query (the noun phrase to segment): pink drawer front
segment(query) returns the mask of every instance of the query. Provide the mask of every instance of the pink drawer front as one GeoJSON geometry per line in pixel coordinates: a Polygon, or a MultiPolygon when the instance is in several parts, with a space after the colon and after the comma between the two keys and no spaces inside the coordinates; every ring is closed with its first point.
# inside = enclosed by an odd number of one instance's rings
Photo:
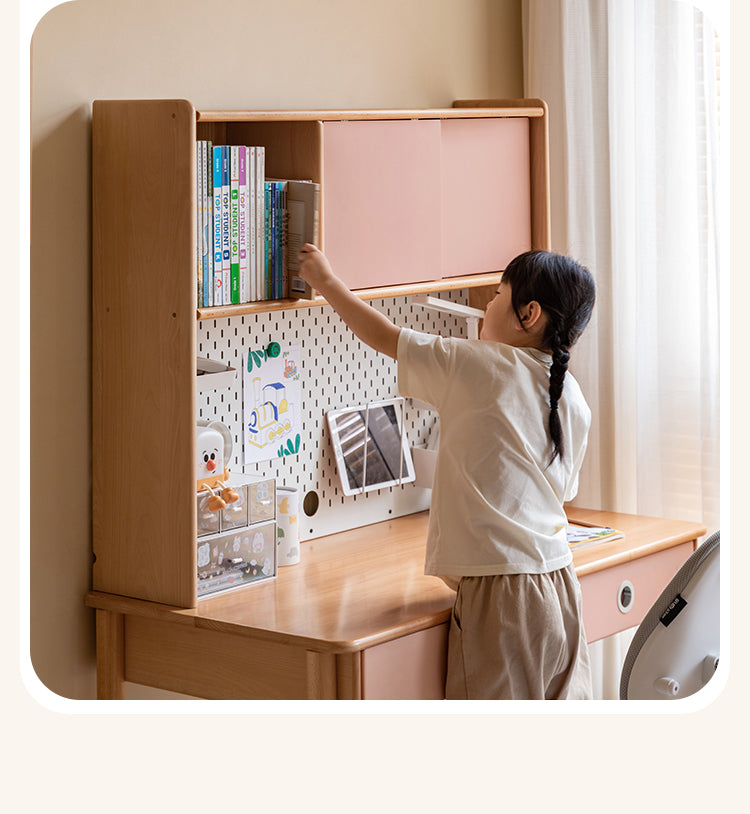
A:
{"type": "Polygon", "coordinates": [[[666,586],[693,551],[693,542],[688,542],[615,567],[586,575],[579,578],[582,590],[584,623],[588,641],[592,642],[613,634],[638,625],[666,586]]]}
{"type": "Polygon", "coordinates": [[[413,700],[417,699],[440,700],[444,698],[447,655],[448,623],[444,623],[370,648],[362,652],[362,697],[366,699],[387,700],[413,700]]]}

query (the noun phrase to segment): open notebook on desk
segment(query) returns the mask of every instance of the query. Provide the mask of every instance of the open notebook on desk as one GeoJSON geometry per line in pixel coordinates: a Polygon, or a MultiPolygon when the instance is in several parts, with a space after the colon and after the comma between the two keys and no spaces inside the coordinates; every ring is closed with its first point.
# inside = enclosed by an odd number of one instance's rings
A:
{"type": "Polygon", "coordinates": [[[588,525],[578,522],[567,524],[567,533],[568,543],[572,550],[577,550],[583,548],[618,539],[624,537],[624,533],[612,527],[588,525]]]}

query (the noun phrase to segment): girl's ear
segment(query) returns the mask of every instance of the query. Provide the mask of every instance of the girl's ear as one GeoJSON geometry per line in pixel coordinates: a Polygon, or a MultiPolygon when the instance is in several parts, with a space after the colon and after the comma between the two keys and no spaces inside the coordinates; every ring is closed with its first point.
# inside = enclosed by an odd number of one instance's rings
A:
{"type": "Polygon", "coordinates": [[[537,301],[531,301],[520,308],[521,324],[521,328],[526,331],[533,329],[544,316],[543,310],[537,301]]]}

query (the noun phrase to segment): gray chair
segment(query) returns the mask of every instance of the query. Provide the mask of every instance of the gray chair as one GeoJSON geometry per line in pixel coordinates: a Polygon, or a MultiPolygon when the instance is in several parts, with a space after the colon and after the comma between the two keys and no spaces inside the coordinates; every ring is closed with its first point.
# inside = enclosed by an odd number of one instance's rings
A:
{"type": "Polygon", "coordinates": [[[684,698],[697,692],[711,679],[718,665],[720,648],[719,631],[719,558],[720,534],[718,530],[702,543],[680,569],[656,601],[638,628],[627,653],[621,675],[620,696],[621,700],[684,698]]]}

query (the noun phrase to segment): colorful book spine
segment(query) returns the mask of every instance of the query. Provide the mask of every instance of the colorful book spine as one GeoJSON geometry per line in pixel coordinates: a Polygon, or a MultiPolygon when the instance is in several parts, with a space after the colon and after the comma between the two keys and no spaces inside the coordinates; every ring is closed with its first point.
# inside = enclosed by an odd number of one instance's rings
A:
{"type": "Polygon", "coordinates": [[[211,254],[210,247],[209,217],[212,208],[208,206],[208,167],[210,163],[208,156],[208,142],[203,141],[201,151],[201,185],[199,193],[201,202],[201,268],[202,276],[201,295],[198,302],[204,306],[208,305],[208,293],[210,289],[209,264],[209,258],[211,254]]]}
{"type": "Polygon", "coordinates": [[[206,267],[204,271],[204,292],[203,297],[204,307],[213,306],[214,253],[213,246],[213,143],[207,140],[205,162],[206,172],[204,202],[205,219],[204,234],[206,245],[206,267]]]}
{"type": "Polygon", "coordinates": [[[202,205],[201,190],[202,186],[201,169],[201,156],[202,142],[196,141],[196,148],[195,159],[197,200],[196,213],[196,251],[195,255],[196,263],[197,305],[201,306],[203,298],[202,250],[202,205]]]}
{"type": "Polygon", "coordinates": [[[230,173],[230,152],[228,146],[222,146],[221,167],[222,188],[221,203],[221,236],[222,258],[222,305],[231,305],[230,287],[231,271],[230,208],[230,196],[231,192],[230,173]]]}
{"type": "Polygon", "coordinates": [[[222,211],[222,146],[214,146],[213,151],[213,176],[214,180],[213,203],[213,242],[214,264],[213,305],[223,305],[223,274],[222,270],[223,264],[221,217],[222,211]]]}
{"type": "Polygon", "coordinates": [[[268,239],[268,294],[266,299],[273,300],[275,293],[276,263],[276,186],[273,181],[268,181],[268,188],[269,195],[268,200],[268,216],[271,232],[268,239]]]}
{"type": "Polygon", "coordinates": [[[239,283],[239,302],[244,303],[249,301],[248,284],[248,261],[249,257],[248,236],[249,225],[248,220],[249,213],[248,188],[248,147],[240,146],[239,151],[239,283]]]}
{"type": "Polygon", "coordinates": [[[288,219],[287,196],[287,183],[283,181],[281,196],[281,226],[280,279],[278,293],[278,298],[283,298],[288,297],[288,259],[287,255],[288,245],[288,219]]]}
{"type": "Polygon", "coordinates": [[[265,147],[259,146],[256,150],[256,247],[257,254],[256,259],[256,292],[257,300],[265,299],[264,290],[264,277],[266,261],[265,227],[266,223],[265,206],[265,147]]]}
{"type": "Polygon", "coordinates": [[[236,146],[229,146],[230,158],[230,300],[231,304],[240,304],[239,247],[240,234],[239,203],[239,156],[240,148],[236,146]]]}
{"type": "Polygon", "coordinates": [[[284,298],[294,294],[295,282],[290,274],[292,266],[290,240],[291,197],[289,193],[293,185],[310,183],[265,178],[265,148],[261,146],[218,146],[209,141],[198,141],[196,147],[197,225],[196,270],[198,307],[218,306],[284,298]]]}
{"type": "Polygon", "coordinates": [[[285,235],[286,182],[281,180],[274,180],[272,184],[273,190],[273,267],[271,293],[273,299],[279,299],[283,297],[283,279],[284,275],[285,247],[286,240],[285,235]]]}
{"type": "Polygon", "coordinates": [[[257,162],[256,153],[257,147],[251,146],[248,149],[248,197],[249,205],[248,228],[248,242],[249,252],[248,269],[249,291],[248,301],[252,302],[257,300],[257,288],[256,284],[257,276],[256,268],[257,262],[256,231],[256,172],[257,162]]]}
{"type": "Polygon", "coordinates": [[[279,230],[280,226],[279,213],[279,185],[275,181],[273,184],[272,205],[273,215],[273,246],[272,251],[273,259],[272,270],[271,299],[277,298],[277,293],[279,266],[279,230]]]}
{"type": "Polygon", "coordinates": [[[263,300],[271,300],[271,270],[273,262],[273,255],[271,251],[273,244],[273,215],[271,193],[271,183],[267,180],[263,185],[265,197],[264,209],[265,227],[264,232],[265,256],[265,260],[263,272],[263,300]]]}

